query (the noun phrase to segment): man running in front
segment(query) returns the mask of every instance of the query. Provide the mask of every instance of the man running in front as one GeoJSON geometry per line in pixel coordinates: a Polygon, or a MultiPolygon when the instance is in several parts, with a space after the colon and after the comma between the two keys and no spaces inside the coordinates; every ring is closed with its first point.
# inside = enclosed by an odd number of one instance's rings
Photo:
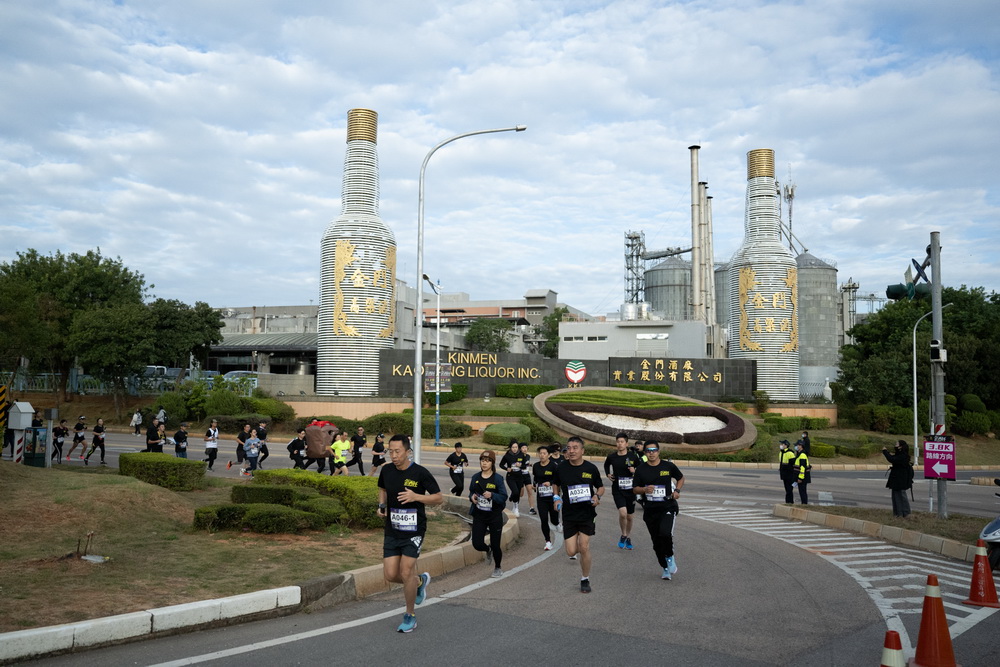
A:
{"type": "Polygon", "coordinates": [[[655,554],[662,570],[661,579],[670,580],[677,570],[674,554],[673,533],[679,508],[677,500],[684,484],[683,475],[673,462],[660,460],[659,445],[656,441],[647,441],[644,446],[647,461],[637,468],[633,481],[634,486],[633,491],[636,495],[645,494],[643,518],[651,538],[655,554]]]}
{"type": "Polygon", "coordinates": [[[598,467],[583,458],[583,440],[574,436],[567,441],[565,449],[566,460],[557,467],[554,484],[557,488],[553,498],[557,508],[562,508],[562,521],[567,554],[572,558],[579,554],[581,573],[580,589],[582,593],[591,593],[590,572],[591,566],[590,537],[595,535],[596,509],[604,492],[604,487],[598,467]]]}
{"type": "Polygon", "coordinates": [[[612,484],[612,496],[619,514],[620,536],[618,543],[618,549],[633,550],[633,545],[630,537],[632,529],[636,498],[632,488],[634,474],[642,459],[628,448],[628,437],[624,432],[616,435],[616,452],[608,455],[604,462],[604,470],[612,484]]]}
{"type": "Polygon", "coordinates": [[[426,530],[425,505],[441,505],[443,498],[438,483],[427,469],[409,460],[411,443],[406,435],[393,435],[387,447],[391,465],[382,467],[378,478],[379,496],[378,515],[385,518],[383,557],[383,571],[386,582],[403,584],[406,611],[397,631],[409,634],[416,627],[415,606],[424,602],[431,577],[429,573],[415,574],[415,565],[420,552],[426,530]]]}

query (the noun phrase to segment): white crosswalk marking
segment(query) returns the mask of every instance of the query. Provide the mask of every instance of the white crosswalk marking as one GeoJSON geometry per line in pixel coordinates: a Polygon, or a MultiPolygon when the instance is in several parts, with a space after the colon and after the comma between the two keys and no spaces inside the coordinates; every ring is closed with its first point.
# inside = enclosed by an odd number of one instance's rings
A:
{"type": "MultiPolygon", "coordinates": [[[[951,634],[953,639],[999,610],[965,605],[961,602],[968,598],[972,572],[971,564],[842,530],[774,517],[770,509],[731,507],[728,503],[723,506],[688,507],[682,512],[688,516],[751,531],[778,539],[820,556],[852,577],[868,594],[885,619],[887,628],[900,633],[904,650],[912,654],[919,627],[928,574],[937,574],[951,634]]],[[[820,492],[820,500],[826,494],[832,500],[832,494],[820,492]]]]}

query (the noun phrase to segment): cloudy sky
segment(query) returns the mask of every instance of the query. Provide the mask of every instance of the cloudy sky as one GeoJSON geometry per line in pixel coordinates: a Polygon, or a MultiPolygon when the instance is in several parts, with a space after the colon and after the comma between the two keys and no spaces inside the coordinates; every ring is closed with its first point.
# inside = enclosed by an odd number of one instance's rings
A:
{"type": "Polygon", "coordinates": [[[852,276],[866,293],[900,280],[910,258],[922,259],[931,230],[941,231],[945,283],[1000,290],[1000,159],[1000,7],[992,0],[944,3],[921,0],[690,1],[506,0],[255,1],[217,0],[4,0],[0,8],[0,262],[24,250],[80,252],[97,247],[144,274],[157,296],[225,305],[296,305],[318,300],[319,241],[328,223],[339,215],[347,109],[363,107],[378,111],[382,217],[396,234],[401,278],[414,283],[418,173],[425,153],[439,141],[461,132],[526,124],[528,131],[466,138],[437,152],[427,171],[425,272],[451,290],[484,299],[518,297],[531,288],[551,288],[567,303],[594,314],[615,310],[624,297],[624,232],[641,229],[649,247],[690,246],[689,144],[701,144],[701,174],[714,198],[716,260],[726,260],[742,242],[747,150],[774,148],[779,181],[796,184],[793,230],[813,255],[837,262],[840,283],[852,276]]]}

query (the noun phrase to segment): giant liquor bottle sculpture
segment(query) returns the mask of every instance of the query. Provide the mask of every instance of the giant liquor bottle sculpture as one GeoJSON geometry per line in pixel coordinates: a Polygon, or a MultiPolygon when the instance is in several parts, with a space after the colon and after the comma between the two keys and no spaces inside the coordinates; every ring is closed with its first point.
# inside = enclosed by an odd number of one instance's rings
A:
{"type": "Polygon", "coordinates": [[[759,149],[748,152],[748,178],[745,220],[745,240],[730,262],[730,357],[757,360],[757,388],[766,391],[773,400],[797,400],[799,395],[798,284],[795,257],[781,242],[778,206],[779,196],[774,175],[774,152],[770,149],[759,149]]]}
{"type": "Polygon", "coordinates": [[[377,149],[377,113],[367,109],[353,109],[348,112],[347,141],[342,191],[342,213],[326,228],[321,245],[321,285],[318,320],[317,393],[325,395],[372,396],[377,394],[379,385],[379,350],[393,347],[395,321],[396,243],[392,232],[383,222],[378,214],[379,182],[377,149]]]}

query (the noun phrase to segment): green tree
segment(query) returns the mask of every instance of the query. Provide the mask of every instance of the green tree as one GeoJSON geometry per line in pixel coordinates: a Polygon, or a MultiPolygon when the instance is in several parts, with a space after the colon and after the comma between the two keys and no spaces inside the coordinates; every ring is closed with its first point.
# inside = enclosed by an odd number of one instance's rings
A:
{"type": "Polygon", "coordinates": [[[507,352],[510,348],[511,342],[509,336],[515,326],[508,320],[496,318],[479,318],[474,321],[466,333],[465,338],[466,344],[473,350],[495,353],[507,352]]]}
{"type": "Polygon", "coordinates": [[[537,327],[537,333],[544,341],[541,346],[540,351],[542,355],[548,358],[555,358],[558,356],[559,344],[559,324],[569,312],[568,307],[558,307],[551,313],[543,318],[542,324],[537,327]]]}
{"type": "Polygon", "coordinates": [[[206,361],[210,345],[222,342],[221,329],[224,325],[220,313],[203,302],[196,302],[194,308],[178,300],[157,299],[149,305],[150,315],[150,324],[156,332],[157,346],[153,359],[155,363],[172,367],[187,368],[192,355],[201,362],[206,361]]]}
{"type": "Polygon", "coordinates": [[[124,304],[80,312],[74,318],[68,340],[68,349],[78,356],[80,362],[90,373],[109,384],[112,388],[116,418],[121,419],[121,400],[127,392],[129,379],[142,373],[150,358],[154,355],[157,344],[154,331],[149,327],[147,308],[141,304],[124,304]]]}
{"type": "Polygon", "coordinates": [[[88,251],[85,255],[75,254],[64,255],[60,252],[44,256],[31,248],[28,252],[19,253],[13,262],[0,264],[0,278],[5,278],[28,287],[37,295],[41,307],[38,316],[39,323],[46,329],[41,349],[32,350],[29,358],[31,362],[54,370],[60,377],[61,400],[68,400],[66,389],[70,370],[73,366],[75,353],[69,340],[74,320],[79,315],[93,310],[129,304],[141,305],[147,291],[143,275],[132,271],[123,265],[120,258],[110,259],[101,255],[100,249],[88,251]]]}
{"type": "Polygon", "coordinates": [[[10,277],[0,275],[0,385],[12,383],[20,367],[21,358],[38,358],[42,350],[46,348],[49,330],[44,321],[44,301],[30,285],[18,282],[10,277]]]}

